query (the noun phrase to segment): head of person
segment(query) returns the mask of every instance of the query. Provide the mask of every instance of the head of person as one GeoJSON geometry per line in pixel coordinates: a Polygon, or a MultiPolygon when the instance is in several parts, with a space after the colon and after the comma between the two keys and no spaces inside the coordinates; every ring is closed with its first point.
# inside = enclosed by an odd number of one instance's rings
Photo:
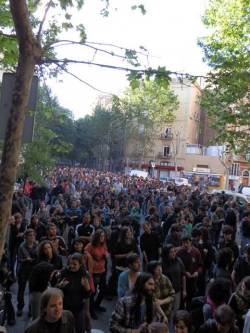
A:
{"type": "Polygon", "coordinates": [[[31,218],[30,225],[34,227],[38,225],[39,224],[39,220],[38,216],[34,214],[31,218]]]}
{"type": "Polygon", "coordinates": [[[217,307],[228,302],[232,292],[231,281],[227,279],[222,278],[218,278],[213,281],[209,283],[207,287],[206,294],[214,304],[217,307]]]}
{"type": "Polygon", "coordinates": [[[32,229],[26,229],[26,231],[24,233],[24,240],[27,241],[25,242],[30,244],[33,243],[35,241],[36,235],[35,231],[32,229]]]}
{"type": "Polygon", "coordinates": [[[204,227],[209,228],[207,227],[211,226],[212,222],[210,218],[206,216],[202,219],[202,223],[204,227]]]}
{"type": "Polygon", "coordinates": [[[85,212],[87,213],[84,213],[82,220],[82,223],[85,224],[90,224],[91,220],[91,217],[89,212],[85,212]]]}
{"type": "Polygon", "coordinates": [[[44,201],[40,201],[39,206],[40,209],[42,210],[46,208],[45,202],[44,201]]]}
{"type": "Polygon", "coordinates": [[[163,263],[165,263],[176,259],[176,249],[173,244],[167,244],[167,245],[163,247],[162,253],[162,257],[163,263]]]}
{"type": "Polygon", "coordinates": [[[191,315],[188,311],[184,310],[179,310],[175,313],[173,321],[174,325],[174,332],[177,333],[188,333],[191,331],[192,327],[192,319],[191,315]]]}
{"type": "Polygon", "coordinates": [[[46,321],[51,323],[56,322],[62,317],[63,309],[63,293],[60,289],[56,288],[49,288],[42,294],[41,301],[41,312],[40,316],[46,320],[46,321]]]}
{"type": "Polygon", "coordinates": [[[150,261],[147,265],[147,272],[151,274],[154,278],[155,279],[159,279],[162,274],[162,266],[160,262],[155,260],[154,261],[150,261]]]}
{"type": "Polygon", "coordinates": [[[196,228],[192,230],[192,234],[193,242],[196,244],[202,244],[203,242],[202,236],[202,232],[200,228],[196,228]]]}
{"type": "Polygon", "coordinates": [[[153,207],[150,207],[149,211],[149,215],[153,215],[156,214],[156,207],[152,206],[153,207]]]}
{"type": "Polygon", "coordinates": [[[155,283],[152,274],[143,272],[143,273],[140,274],[137,279],[135,285],[133,289],[133,294],[134,294],[147,297],[147,296],[151,296],[152,298],[155,288],[155,283]]]}
{"type": "Polygon", "coordinates": [[[223,333],[229,333],[234,326],[234,324],[235,316],[233,311],[229,305],[221,305],[216,309],[214,317],[216,321],[216,324],[218,332],[223,333]]]}
{"type": "Polygon", "coordinates": [[[244,278],[243,279],[240,284],[241,290],[241,292],[244,298],[250,302],[250,276],[248,276],[244,278]]]}
{"type": "Polygon", "coordinates": [[[231,227],[228,225],[224,225],[222,229],[222,233],[225,241],[227,242],[232,240],[233,231],[232,227],[231,227]]]}
{"type": "Polygon", "coordinates": [[[216,215],[221,219],[225,218],[224,217],[224,209],[221,207],[217,207],[215,211],[216,215]]]}
{"type": "Polygon", "coordinates": [[[23,218],[22,214],[18,212],[14,214],[15,222],[15,224],[20,224],[22,222],[23,218]]]}
{"type": "Polygon", "coordinates": [[[38,252],[38,256],[39,260],[46,259],[44,260],[49,260],[53,258],[55,256],[55,252],[52,241],[44,240],[39,245],[38,252]]]}
{"type": "Polygon", "coordinates": [[[132,254],[127,257],[127,264],[129,269],[134,272],[140,272],[141,267],[141,263],[140,256],[137,254],[132,254]]]}
{"type": "Polygon", "coordinates": [[[181,228],[180,230],[180,225],[176,223],[174,223],[171,227],[170,232],[172,237],[176,238],[180,238],[180,234],[181,228]]]}
{"type": "Polygon", "coordinates": [[[120,242],[123,242],[127,240],[130,240],[134,237],[133,236],[132,230],[130,226],[123,226],[120,231],[120,242]]]}
{"type": "Polygon", "coordinates": [[[53,223],[49,223],[47,227],[47,233],[49,237],[56,237],[57,233],[57,228],[55,224],[53,223]]]}
{"type": "Polygon", "coordinates": [[[135,321],[139,323],[140,323],[141,315],[141,304],[143,300],[145,300],[146,310],[146,321],[147,323],[151,323],[153,319],[153,295],[155,288],[155,283],[153,277],[150,273],[141,273],[137,278],[135,285],[132,292],[135,297],[135,304],[134,308],[135,316],[135,321]]]}
{"type": "Polygon", "coordinates": [[[68,257],[68,267],[71,272],[77,272],[82,268],[83,264],[83,255],[79,253],[74,253],[68,257]]]}
{"type": "Polygon", "coordinates": [[[71,207],[72,209],[77,208],[77,204],[76,200],[72,200],[71,205],[71,207]]]}
{"type": "Polygon", "coordinates": [[[103,229],[98,229],[98,231],[97,229],[93,235],[91,243],[94,247],[105,245],[106,241],[106,235],[103,229]]]}
{"type": "Polygon", "coordinates": [[[184,249],[188,251],[189,250],[191,249],[192,245],[192,241],[190,236],[186,236],[182,237],[182,245],[184,249]]]}
{"type": "Polygon", "coordinates": [[[73,251],[79,253],[83,253],[84,246],[83,242],[80,238],[76,238],[73,243],[73,251]]]}
{"type": "Polygon", "coordinates": [[[244,256],[248,263],[250,263],[250,244],[247,244],[244,249],[244,256]]]}

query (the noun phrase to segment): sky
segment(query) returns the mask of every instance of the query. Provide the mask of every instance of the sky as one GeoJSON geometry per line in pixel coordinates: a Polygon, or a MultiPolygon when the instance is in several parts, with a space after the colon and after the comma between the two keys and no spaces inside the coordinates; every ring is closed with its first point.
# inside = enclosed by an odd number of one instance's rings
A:
{"type": "MultiPolygon", "coordinates": [[[[207,68],[202,59],[202,51],[197,44],[198,38],[204,36],[206,32],[201,21],[202,16],[206,7],[207,0],[142,0],[136,3],[144,3],[147,12],[145,16],[138,10],[131,10],[131,5],[135,4],[137,0],[110,0],[110,14],[107,18],[100,15],[100,11],[103,7],[103,0],[85,0],[85,4],[81,12],[73,12],[74,21],[85,25],[88,42],[97,42],[113,44],[131,49],[143,46],[148,50],[149,56],[141,55],[141,60],[144,65],[152,67],[165,66],[168,70],[186,72],[193,74],[206,74],[207,68]]],[[[123,72],[86,65],[70,65],[69,70],[87,83],[104,92],[103,94],[93,89],[66,73],[48,82],[53,94],[57,96],[61,105],[71,110],[77,119],[91,113],[98,100],[98,96],[108,94],[121,94],[128,84],[125,73],[123,72]]],[[[83,47],[69,45],[57,48],[58,57],[90,61],[128,67],[124,61],[83,47]]],[[[77,40],[77,35],[71,33],[64,38],[77,40]]],[[[113,49],[113,51],[121,53],[120,49],[113,49]]]]}

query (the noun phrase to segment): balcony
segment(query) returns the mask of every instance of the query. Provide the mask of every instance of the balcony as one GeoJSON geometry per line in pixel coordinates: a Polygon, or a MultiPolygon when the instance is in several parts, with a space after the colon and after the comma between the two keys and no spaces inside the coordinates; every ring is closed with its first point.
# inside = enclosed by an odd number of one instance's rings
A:
{"type": "Polygon", "coordinates": [[[173,138],[173,133],[165,133],[160,135],[160,139],[165,140],[172,140],[173,138]]]}
{"type": "Polygon", "coordinates": [[[164,159],[167,160],[171,159],[173,155],[171,153],[164,155],[163,153],[159,153],[157,157],[160,159],[164,159]]]}

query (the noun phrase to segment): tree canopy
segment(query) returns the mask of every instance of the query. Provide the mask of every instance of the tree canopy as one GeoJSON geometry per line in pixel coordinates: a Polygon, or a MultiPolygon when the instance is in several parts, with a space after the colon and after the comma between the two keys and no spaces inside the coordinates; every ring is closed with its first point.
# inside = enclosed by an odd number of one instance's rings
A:
{"type": "Polygon", "coordinates": [[[218,143],[229,143],[234,151],[244,153],[249,152],[250,142],[250,86],[249,82],[250,72],[250,0],[210,0],[208,8],[203,19],[204,24],[208,29],[208,35],[200,40],[200,45],[204,51],[204,59],[212,69],[206,80],[206,84],[202,97],[202,105],[207,110],[211,120],[211,125],[218,131],[215,140],[218,143]]]}

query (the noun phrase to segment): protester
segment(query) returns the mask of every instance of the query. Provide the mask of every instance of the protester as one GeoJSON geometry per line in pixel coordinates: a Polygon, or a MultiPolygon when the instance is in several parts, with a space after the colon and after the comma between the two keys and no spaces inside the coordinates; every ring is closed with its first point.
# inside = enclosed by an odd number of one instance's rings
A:
{"type": "Polygon", "coordinates": [[[39,318],[32,322],[29,326],[25,331],[25,333],[46,333],[44,332],[51,333],[75,333],[74,324],[74,320],[73,316],[70,311],[63,310],[63,294],[61,290],[54,288],[48,288],[43,294],[41,300],[41,309],[39,318]]]}
{"type": "MultiPolygon", "coordinates": [[[[11,279],[15,281],[15,271],[17,267],[18,289],[18,315],[28,310],[28,305],[25,309],[23,295],[28,279],[30,288],[30,309],[33,317],[39,316],[39,304],[43,290],[61,283],[65,293],[65,308],[72,310],[75,318],[75,329],[89,331],[94,324],[88,314],[88,300],[90,299],[89,311],[93,319],[97,318],[97,311],[101,312],[100,319],[109,315],[106,301],[118,293],[118,313],[120,309],[124,318],[130,317],[130,313],[123,312],[129,307],[139,322],[119,321],[119,314],[114,316],[113,329],[120,325],[120,332],[150,331],[155,332],[166,331],[166,325],[162,325],[159,321],[169,319],[167,325],[171,333],[174,329],[173,318],[175,314],[179,316],[178,310],[189,310],[193,321],[191,326],[184,312],[174,330],[194,333],[208,320],[214,320],[217,310],[230,299],[235,317],[243,330],[243,320],[248,311],[241,315],[241,304],[247,304],[247,284],[242,287],[240,283],[242,279],[249,277],[249,249],[248,245],[249,205],[242,206],[225,194],[210,193],[200,190],[199,184],[191,186],[177,186],[172,182],[162,182],[157,179],[146,179],[77,167],[60,166],[48,173],[44,179],[47,189],[34,183],[31,195],[33,204],[25,197],[30,194],[18,193],[14,194],[13,210],[16,214],[10,218],[6,250],[11,279]],[[139,279],[146,269],[147,263],[153,276],[150,302],[146,307],[144,293],[135,288],[139,279]],[[80,275],[86,276],[86,293],[75,292],[82,289],[80,275]],[[32,227],[32,240],[27,250],[28,239],[24,231],[32,227]],[[241,227],[240,241],[235,235],[239,220],[241,227]],[[146,309],[153,314],[153,320],[147,323],[146,309]],[[140,262],[138,246],[141,250],[143,263],[140,262]],[[138,311],[140,307],[143,320],[139,320],[138,311]],[[39,214],[40,219],[35,215],[31,217],[31,210],[39,214]],[[16,252],[23,255],[18,257],[16,266],[16,252]],[[135,311],[134,300],[142,302],[137,304],[135,311]],[[239,243],[241,243],[241,255],[239,256],[239,243]],[[76,254],[81,260],[71,258],[76,254]],[[236,303],[242,297],[245,302],[236,303]],[[62,279],[64,274],[70,282],[62,279]],[[70,299],[74,292],[78,295],[70,299]],[[168,288],[171,281],[172,289],[168,288]],[[221,277],[227,279],[221,282],[221,277]]],[[[224,330],[213,322],[219,332],[224,330]]],[[[14,288],[7,291],[10,295],[15,292],[14,288]]]]}
{"type": "Polygon", "coordinates": [[[198,331],[198,333],[239,333],[239,330],[237,326],[235,326],[234,322],[234,318],[235,318],[233,310],[227,305],[220,305],[215,312],[215,314],[214,319],[211,319],[207,321],[204,325],[202,325],[198,331]]]}
{"type": "Polygon", "coordinates": [[[93,278],[96,292],[98,286],[98,294],[95,299],[95,293],[92,293],[90,299],[90,311],[92,319],[97,319],[96,311],[104,312],[107,310],[100,305],[105,295],[106,285],[106,262],[108,254],[107,250],[106,241],[106,237],[105,233],[101,228],[94,233],[91,243],[88,244],[85,249],[86,252],[89,253],[93,260],[93,278]]]}
{"type": "MultiPolygon", "coordinates": [[[[126,296],[119,299],[117,303],[114,311],[112,314],[110,322],[110,332],[115,333],[131,332],[133,333],[147,331],[147,326],[150,330],[150,326],[154,323],[160,323],[161,319],[164,315],[161,310],[153,300],[153,296],[155,288],[154,280],[151,274],[145,273],[141,273],[138,277],[133,290],[131,296],[126,296]]],[[[165,324],[159,325],[157,332],[167,332],[167,328],[165,324]]]]}
{"type": "Polygon", "coordinates": [[[83,263],[83,256],[79,253],[75,253],[70,255],[68,259],[68,267],[64,268],[60,273],[58,277],[59,281],[57,285],[63,291],[64,297],[63,301],[64,309],[68,310],[74,315],[75,323],[76,333],[83,333],[87,331],[89,333],[91,332],[91,328],[89,308],[89,298],[91,291],[89,281],[89,276],[83,263]]]}
{"type": "Polygon", "coordinates": [[[141,269],[141,263],[140,256],[137,254],[132,254],[127,257],[127,261],[128,269],[120,274],[118,280],[118,288],[117,293],[119,298],[120,298],[130,293],[134,287],[135,284],[141,269]]]}
{"type": "Polygon", "coordinates": [[[170,319],[170,316],[174,299],[175,291],[170,281],[166,276],[162,274],[162,266],[160,262],[156,261],[152,261],[148,263],[147,267],[147,271],[151,274],[152,274],[155,284],[154,296],[156,303],[160,306],[164,313],[166,317],[166,318],[170,319]]]}
{"type": "Polygon", "coordinates": [[[18,287],[17,298],[17,316],[21,316],[23,312],[24,302],[24,296],[26,285],[28,281],[33,268],[37,261],[37,244],[35,240],[35,232],[31,229],[27,229],[24,234],[24,241],[20,246],[18,250],[17,269],[18,287]]]}

